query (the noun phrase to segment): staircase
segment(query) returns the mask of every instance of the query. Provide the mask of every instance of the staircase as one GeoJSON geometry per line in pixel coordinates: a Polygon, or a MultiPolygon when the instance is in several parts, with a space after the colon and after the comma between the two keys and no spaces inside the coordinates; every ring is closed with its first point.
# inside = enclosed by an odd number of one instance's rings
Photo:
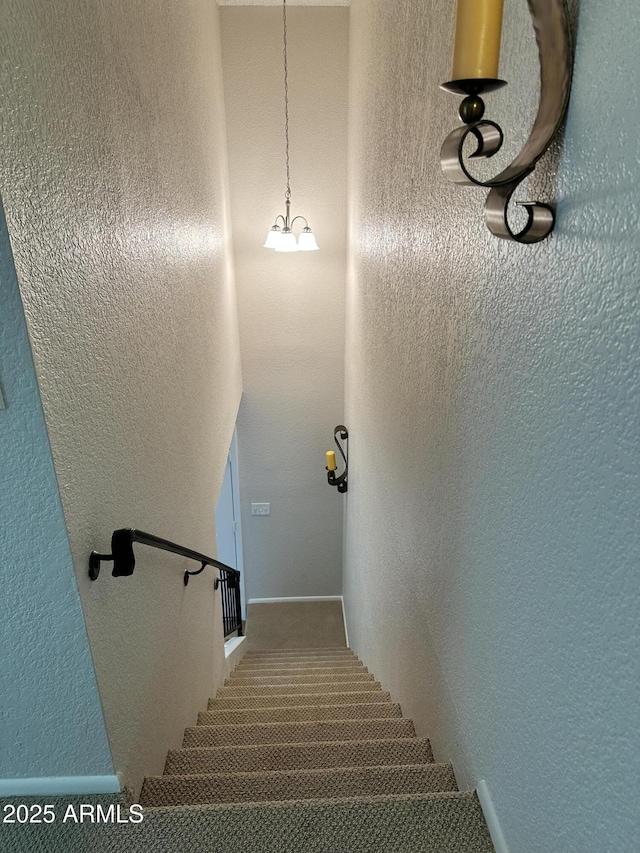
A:
{"type": "Polygon", "coordinates": [[[146,815],[136,842],[147,836],[152,851],[152,827],[164,841],[163,850],[179,850],[183,853],[231,853],[447,853],[489,853],[493,848],[475,792],[458,792],[451,764],[435,764],[429,740],[417,737],[412,721],[402,718],[401,709],[348,648],[253,652],[244,657],[194,726],[186,729],[182,749],[169,751],[163,776],[146,778],[140,797],[146,815]]]}

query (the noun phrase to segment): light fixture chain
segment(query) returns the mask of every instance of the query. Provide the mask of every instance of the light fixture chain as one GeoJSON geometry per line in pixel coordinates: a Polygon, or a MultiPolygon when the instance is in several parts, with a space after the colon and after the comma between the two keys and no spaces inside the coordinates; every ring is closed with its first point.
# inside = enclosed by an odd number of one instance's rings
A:
{"type": "Polygon", "coordinates": [[[283,0],[283,41],[284,47],[283,51],[284,63],[284,89],[285,111],[285,136],[286,158],[286,167],[287,181],[286,198],[289,199],[291,195],[290,182],[289,136],[289,122],[288,99],[288,75],[287,52],[287,30],[286,7],[286,0],[283,0]]]}

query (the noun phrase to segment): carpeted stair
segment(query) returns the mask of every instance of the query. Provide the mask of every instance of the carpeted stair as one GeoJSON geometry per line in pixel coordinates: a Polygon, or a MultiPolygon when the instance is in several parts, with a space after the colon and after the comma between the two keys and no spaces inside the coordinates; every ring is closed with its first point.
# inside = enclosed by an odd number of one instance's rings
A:
{"type": "Polygon", "coordinates": [[[240,848],[245,853],[446,853],[491,853],[493,848],[475,792],[458,792],[451,764],[435,764],[428,739],[417,737],[412,721],[402,718],[400,708],[349,649],[344,648],[254,652],[246,655],[194,726],[186,729],[181,749],[169,751],[163,776],[146,778],[140,798],[146,814],[131,849],[144,849],[145,837],[154,828],[161,833],[167,848],[185,853],[223,853],[240,848]]]}

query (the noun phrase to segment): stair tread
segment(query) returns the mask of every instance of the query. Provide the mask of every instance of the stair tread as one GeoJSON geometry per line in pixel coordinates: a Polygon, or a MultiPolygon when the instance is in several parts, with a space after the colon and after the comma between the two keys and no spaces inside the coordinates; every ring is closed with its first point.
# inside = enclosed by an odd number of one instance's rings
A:
{"type": "Polygon", "coordinates": [[[364,671],[360,672],[349,671],[345,673],[319,673],[314,672],[301,674],[286,673],[282,675],[269,675],[247,676],[243,674],[237,674],[225,680],[224,687],[239,686],[250,686],[291,685],[312,683],[325,684],[352,682],[366,682],[375,681],[373,674],[364,671]]]}
{"type": "Polygon", "coordinates": [[[328,646],[326,647],[311,647],[289,648],[274,648],[254,650],[247,652],[243,658],[267,655],[306,654],[315,655],[313,654],[336,653],[336,652],[343,653],[354,654],[352,650],[347,646],[332,647],[328,646]]]}
{"type": "Polygon", "coordinates": [[[243,658],[243,662],[262,665],[281,661],[285,663],[308,662],[312,663],[326,661],[357,661],[360,659],[351,652],[325,652],[316,654],[306,653],[291,653],[248,655],[243,658]]]}
{"type": "Polygon", "coordinates": [[[351,653],[334,652],[336,653],[314,654],[288,654],[274,655],[276,654],[253,656],[247,656],[242,660],[248,664],[268,665],[280,662],[287,664],[292,663],[296,663],[334,662],[359,661],[358,657],[351,653]]]}
{"type": "Polygon", "coordinates": [[[341,740],[404,738],[415,737],[415,729],[411,720],[400,718],[382,719],[307,721],[299,722],[217,725],[200,725],[186,728],[182,747],[199,746],[213,746],[291,743],[341,740]]]}
{"type": "Polygon", "coordinates": [[[335,683],[330,683],[317,682],[298,684],[255,685],[225,686],[218,689],[215,698],[227,696],[276,695],[320,693],[326,695],[331,693],[348,692],[347,687],[351,686],[361,692],[370,692],[381,691],[381,684],[376,681],[347,681],[335,683]]]}
{"type": "Polygon", "coordinates": [[[319,650],[282,650],[255,652],[250,652],[243,656],[243,660],[248,660],[278,658],[307,658],[312,659],[320,657],[341,657],[358,658],[352,650],[345,648],[332,649],[328,648],[319,650]]]}
{"type": "Polygon", "coordinates": [[[265,656],[254,658],[243,658],[242,662],[242,667],[272,667],[278,665],[282,666],[331,665],[355,665],[363,662],[354,655],[350,654],[330,654],[332,655],[312,656],[265,656]]]}
{"type": "Polygon", "coordinates": [[[363,662],[354,657],[349,657],[341,656],[339,657],[329,657],[309,659],[305,658],[258,660],[247,661],[236,671],[241,671],[247,669],[257,669],[264,670],[268,672],[278,668],[282,668],[287,670],[296,669],[339,668],[364,668],[363,662]]]}
{"type": "Polygon", "coordinates": [[[182,853],[195,853],[206,849],[210,853],[226,853],[233,849],[241,849],[248,853],[329,853],[334,850],[352,853],[369,853],[373,850],[394,853],[493,853],[493,848],[475,792],[465,792],[409,794],[276,802],[165,806],[145,809],[145,819],[141,824],[118,827],[118,840],[129,853],[154,849],[154,840],[161,836],[165,849],[180,849],[182,853]]]}
{"type": "Polygon", "coordinates": [[[201,712],[198,716],[198,725],[246,724],[253,723],[286,722],[308,722],[332,719],[380,719],[398,718],[402,717],[400,705],[391,702],[381,703],[342,705],[317,705],[265,708],[219,710],[201,712]]]}
{"type": "Polygon", "coordinates": [[[458,790],[451,764],[424,763],[411,765],[388,765],[356,767],[304,769],[300,770],[211,774],[193,774],[181,776],[146,777],[140,800],[144,806],[190,804],[207,802],[272,801],[296,799],[326,799],[328,795],[341,797],[405,793],[421,793],[458,790]]]}
{"type": "Polygon", "coordinates": [[[235,669],[232,674],[239,673],[252,673],[277,674],[280,670],[284,674],[297,671],[306,672],[320,670],[327,670],[328,672],[350,670],[361,670],[368,671],[362,662],[354,659],[353,661],[316,661],[304,663],[295,662],[275,662],[261,665],[250,662],[246,664],[239,664],[235,669]]]}
{"type": "Polygon", "coordinates": [[[344,704],[386,702],[390,702],[390,694],[386,691],[373,691],[347,690],[340,693],[311,692],[291,694],[279,694],[252,696],[248,695],[215,697],[210,698],[208,704],[209,709],[213,710],[223,707],[229,708],[276,707],[311,705],[344,704]]]}
{"type": "Polygon", "coordinates": [[[340,741],[330,741],[221,747],[196,747],[169,751],[165,767],[165,775],[183,775],[187,773],[206,773],[211,766],[218,770],[223,766],[228,772],[246,771],[300,769],[315,767],[333,767],[382,764],[408,764],[433,762],[433,756],[429,739],[412,737],[384,739],[340,741]]]}

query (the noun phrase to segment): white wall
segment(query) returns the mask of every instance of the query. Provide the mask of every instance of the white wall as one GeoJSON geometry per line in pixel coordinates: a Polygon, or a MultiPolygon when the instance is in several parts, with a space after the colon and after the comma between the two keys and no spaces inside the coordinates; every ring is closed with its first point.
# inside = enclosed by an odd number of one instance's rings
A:
{"type": "Polygon", "coordinates": [[[0,579],[2,585],[0,628],[0,694],[2,698],[2,735],[0,739],[0,795],[19,792],[24,779],[63,777],[76,777],[80,785],[89,785],[88,777],[115,790],[117,786],[73,568],[65,526],[4,215],[0,205],[0,381],[3,403],[0,407],[0,579]]]}
{"type": "Polygon", "coordinates": [[[2,151],[0,179],[73,557],[116,769],[135,787],[145,773],[160,773],[167,748],[178,746],[185,725],[192,724],[224,669],[219,599],[213,592],[212,570],[183,587],[181,558],[137,546],[137,567],[132,578],[112,579],[107,568],[95,584],[87,579],[87,557],[93,548],[106,551],[113,528],[135,527],[215,554],[214,512],[240,396],[240,369],[235,300],[227,225],[226,154],[217,6],[209,0],[93,3],[8,0],[3,11],[2,151]]]}
{"type": "Polygon", "coordinates": [[[282,49],[282,8],[221,8],[223,60],[229,148],[231,200],[239,310],[244,394],[238,421],[238,444],[246,584],[249,598],[338,594],[341,590],[343,497],[326,483],[324,452],[333,446],[333,427],[343,421],[345,246],[346,235],[346,182],[348,9],[289,8],[288,33],[292,213],[306,216],[322,250],[313,253],[279,254],[261,247],[277,214],[284,213],[285,171],[282,49]],[[255,518],[249,515],[251,501],[271,502],[271,516],[255,518]]]}
{"type": "MultiPolygon", "coordinates": [[[[449,77],[454,5],[444,0],[353,0],[351,7],[351,206],[353,249],[348,295],[346,416],[352,436],[346,534],[345,593],[350,644],[434,741],[437,758],[453,758],[462,785],[486,779],[510,849],[513,853],[631,851],[637,843],[638,689],[638,499],[640,488],[638,381],[640,143],[637,132],[638,94],[620,83],[637,64],[638,16],[633,0],[582,0],[572,101],[557,170],[553,157],[520,199],[543,189],[559,202],[555,236],[540,245],[523,247],[498,241],[485,228],[482,217],[485,192],[449,185],[439,170],[441,140],[457,125],[458,99],[437,89],[449,77]]],[[[503,94],[487,97],[488,117],[503,121],[511,154],[519,149],[534,115],[538,65],[526,3],[506,2],[502,74],[510,84],[503,94]]]]}

